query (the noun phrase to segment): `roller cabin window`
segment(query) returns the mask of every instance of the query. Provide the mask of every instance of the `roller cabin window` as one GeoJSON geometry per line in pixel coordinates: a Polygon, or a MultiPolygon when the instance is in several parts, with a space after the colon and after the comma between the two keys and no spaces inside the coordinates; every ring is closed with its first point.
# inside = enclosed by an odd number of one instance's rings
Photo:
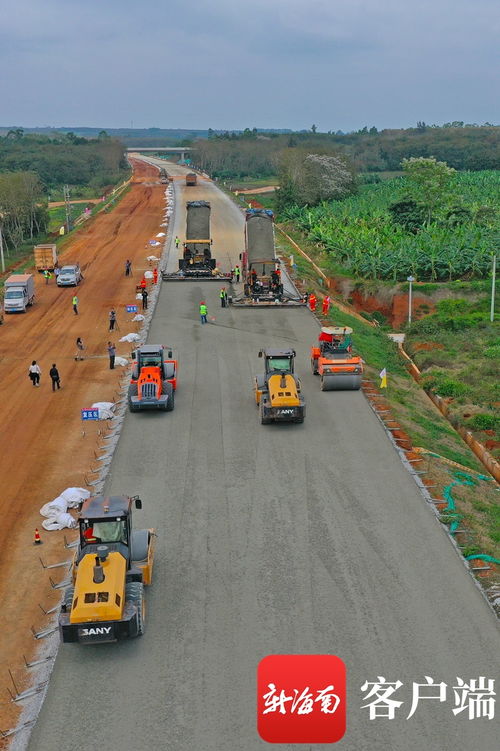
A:
{"type": "Polygon", "coordinates": [[[277,371],[275,372],[290,371],[291,369],[290,362],[289,358],[268,358],[268,367],[269,371],[277,371]]]}
{"type": "Polygon", "coordinates": [[[92,520],[85,520],[81,526],[82,537],[86,544],[122,542],[120,543],[128,544],[128,534],[126,521],[121,519],[102,522],[92,522],[92,520]]]}

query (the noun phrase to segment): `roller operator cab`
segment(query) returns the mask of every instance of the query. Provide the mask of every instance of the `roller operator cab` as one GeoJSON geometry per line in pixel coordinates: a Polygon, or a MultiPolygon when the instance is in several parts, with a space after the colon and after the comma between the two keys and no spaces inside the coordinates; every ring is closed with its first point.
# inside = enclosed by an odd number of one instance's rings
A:
{"type": "Polygon", "coordinates": [[[322,391],[337,390],[360,390],[363,372],[363,361],[361,357],[352,353],[352,336],[353,330],[349,327],[323,327],[318,338],[318,344],[311,348],[311,367],[313,374],[320,376],[320,385],[322,391]]]}
{"type": "Polygon", "coordinates": [[[266,424],[273,422],[289,422],[302,423],[305,415],[305,402],[301,392],[300,380],[294,373],[295,350],[262,349],[258,354],[264,361],[264,374],[255,376],[255,399],[260,411],[261,423],[266,424]]]}
{"type": "Polygon", "coordinates": [[[177,385],[177,379],[178,363],[176,359],[172,359],[172,349],[165,350],[164,345],[152,345],[148,344],[137,348],[132,354],[132,358],[135,362],[132,372],[128,393],[128,404],[131,412],[150,409],[159,409],[167,411],[173,411],[175,403],[175,393],[177,385]]]}
{"type": "Polygon", "coordinates": [[[79,541],[73,563],[73,582],[65,591],[59,619],[59,629],[63,642],[78,642],[84,644],[115,641],[141,635],[144,631],[145,615],[144,586],[151,585],[154,553],[155,529],[132,530],[132,508],[142,509],[142,502],[138,497],[116,496],[97,496],[84,501],[79,516],[79,541]]]}

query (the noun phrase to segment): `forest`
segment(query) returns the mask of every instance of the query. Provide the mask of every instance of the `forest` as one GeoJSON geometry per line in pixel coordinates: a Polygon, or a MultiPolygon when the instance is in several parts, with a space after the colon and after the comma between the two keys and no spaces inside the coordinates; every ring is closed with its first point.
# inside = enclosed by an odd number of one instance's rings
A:
{"type": "Polygon", "coordinates": [[[209,130],[207,139],[195,141],[194,162],[212,176],[222,179],[253,177],[266,178],[277,174],[277,165],[283,152],[289,149],[298,148],[314,153],[327,153],[343,156],[361,173],[370,173],[371,181],[377,182],[378,173],[401,170],[402,159],[413,157],[434,157],[457,170],[485,170],[500,169],[500,127],[488,125],[480,126],[468,126],[458,122],[439,127],[420,122],[415,128],[379,131],[375,128],[364,128],[354,133],[318,133],[314,125],[309,132],[279,133],[264,133],[248,128],[242,133],[217,133],[209,130]]]}

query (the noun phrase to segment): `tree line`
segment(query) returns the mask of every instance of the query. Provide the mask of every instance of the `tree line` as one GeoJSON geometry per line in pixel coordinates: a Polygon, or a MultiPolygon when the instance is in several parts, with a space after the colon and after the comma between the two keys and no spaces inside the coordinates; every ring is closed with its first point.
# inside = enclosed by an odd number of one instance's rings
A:
{"type": "Polygon", "coordinates": [[[0,138],[0,173],[8,172],[27,171],[36,173],[46,191],[52,190],[66,184],[73,186],[89,186],[99,193],[103,188],[119,181],[127,168],[124,146],[119,140],[110,137],[102,130],[97,139],[89,139],[77,136],[73,133],[57,134],[53,137],[24,133],[23,129],[17,128],[9,131],[5,136],[0,138]]]}
{"type": "Polygon", "coordinates": [[[0,226],[7,249],[14,248],[47,232],[48,220],[47,202],[49,192],[58,189],[67,184],[71,187],[89,186],[97,195],[106,187],[114,184],[125,176],[128,168],[123,144],[102,131],[96,140],[77,136],[73,133],[57,134],[53,137],[25,133],[20,127],[10,130],[4,137],[0,137],[0,226]]]}
{"type": "Polygon", "coordinates": [[[19,171],[21,172],[0,173],[0,229],[6,248],[15,247],[43,232],[46,232],[48,221],[47,205],[42,184],[37,174],[30,171],[19,171]]]}
{"type": "Polygon", "coordinates": [[[449,124],[445,127],[428,126],[421,120],[416,128],[378,131],[375,127],[365,127],[354,133],[318,133],[315,124],[310,130],[287,134],[263,133],[248,128],[241,133],[228,132],[219,134],[209,130],[209,138],[194,142],[194,159],[199,166],[214,176],[223,179],[243,178],[248,176],[265,178],[276,174],[280,151],[287,149],[300,148],[312,153],[321,153],[325,151],[345,157],[359,173],[372,173],[376,181],[378,172],[391,171],[400,171],[402,160],[414,157],[435,158],[458,170],[476,170],[500,169],[500,127],[467,125],[458,122],[449,124]]]}

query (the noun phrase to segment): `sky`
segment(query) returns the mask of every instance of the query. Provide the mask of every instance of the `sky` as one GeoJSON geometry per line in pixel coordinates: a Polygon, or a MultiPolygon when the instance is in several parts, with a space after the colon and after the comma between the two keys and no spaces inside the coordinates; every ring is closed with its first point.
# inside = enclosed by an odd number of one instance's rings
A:
{"type": "Polygon", "coordinates": [[[439,124],[456,120],[468,123],[500,123],[499,49],[500,13],[498,0],[215,0],[17,0],[0,0],[0,125],[32,127],[43,126],[135,127],[241,129],[245,127],[307,129],[314,123],[320,131],[354,130],[366,125],[381,128],[412,127],[418,120],[439,124]]]}

